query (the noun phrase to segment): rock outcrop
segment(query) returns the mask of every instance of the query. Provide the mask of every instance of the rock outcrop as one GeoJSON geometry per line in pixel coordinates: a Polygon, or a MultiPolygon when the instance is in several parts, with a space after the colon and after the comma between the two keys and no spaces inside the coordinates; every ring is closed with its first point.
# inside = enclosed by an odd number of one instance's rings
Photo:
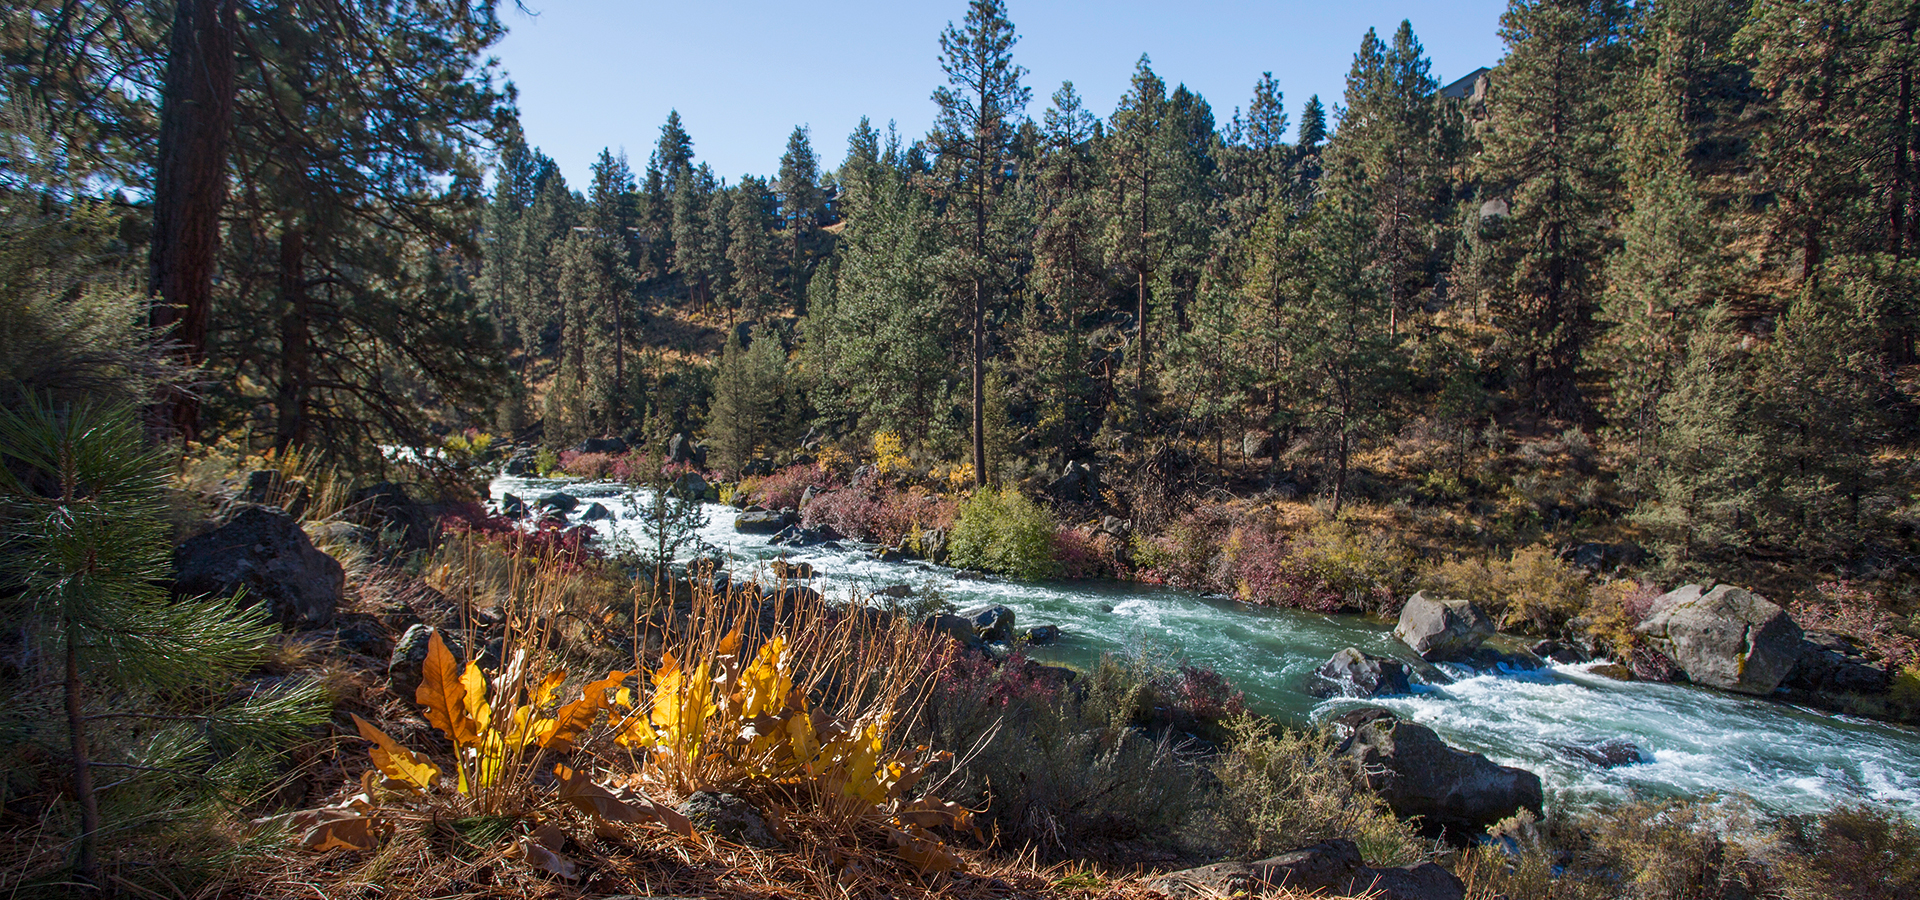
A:
{"type": "Polygon", "coordinates": [[[265,603],[273,620],[287,627],[317,627],[330,623],[346,586],[342,564],[314,546],[297,520],[274,508],[256,506],[244,509],[221,527],[184,542],[174,552],[175,580],[171,590],[175,596],[232,595],[242,592],[243,605],[265,603]]]}
{"type": "Polygon", "coordinates": [[[1413,595],[1404,606],[1393,634],[1430,662],[1465,656],[1496,632],[1494,624],[1480,609],[1469,601],[1432,598],[1421,592],[1413,595]]]}
{"type": "Polygon", "coordinates": [[[1693,683],[1759,696],[1774,692],[1795,668],[1801,658],[1803,633],[1782,608],[1741,588],[1722,584],[1707,592],[1701,585],[1688,585],[1657,598],[1636,631],[1650,640],[1656,649],[1673,661],[1693,683]]]}
{"type": "Polygon", "coordinates": [[[1472,836],[1523,809],[1542,813],[1543,792],[1539,776],[1526,770],[1497,765],[1482,755],[1453,748],[1427,727],[1398,719],[1389,711],[1375,708],[1356,711],[1336,719],[1335,725],[1348,733],[1340,751],[1355,760],[1371,788],[1379,793],[1395,814],[1403,818],[1419,818],[1427,829],[1472,836]]]}
{"type": "Polygon", "coordinates": [[[1350,647],[1335,653],[1331,659],[1306,678],[1305,691],[1320,698],[1343,697],[1366,699],[1384,695],[1409,693],[1411,689],[1406,666],[1399,661],[1374,657],[1350,647]]]}

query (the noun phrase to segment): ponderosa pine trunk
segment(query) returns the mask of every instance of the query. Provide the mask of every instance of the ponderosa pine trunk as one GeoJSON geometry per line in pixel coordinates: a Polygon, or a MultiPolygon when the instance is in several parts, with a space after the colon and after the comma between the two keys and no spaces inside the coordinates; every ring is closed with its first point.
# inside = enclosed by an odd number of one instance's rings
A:
{"type": "MultiPolygon", "coordinates": [[[[233,47],[237,26],[234,0],[180,0],[173,23],[162,91],[161,118],[154,186],[154,222],[150,250],[149,325],[174,342],[176,360],[188,369],[205,363],[212,281],[219,244],[219,221],[226,194],[226,160],[230,144],[237,71],[233,47]]],[[[157,437],[186,441],[198,438],[199,400],[190,391],[170,387],[150,413],[149,428],[157,437]]]]}

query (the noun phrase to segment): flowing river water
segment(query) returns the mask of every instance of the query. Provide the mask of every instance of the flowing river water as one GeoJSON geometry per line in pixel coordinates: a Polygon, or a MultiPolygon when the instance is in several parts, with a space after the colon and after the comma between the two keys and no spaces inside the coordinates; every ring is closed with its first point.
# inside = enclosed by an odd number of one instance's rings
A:
{"type": "MultiPolygon", "coordinates": [[[[774,547],[767,536],[737,533],[732,508],[709,503],[701,539],[727,557],[736,578],[762,575],[767,561],[782,558],[815,566],[814,586],[831,598],[864,597],[877,588],[903,583],[940,596],[960,608],[991,603],[1014,609],[1019,626],[1053,624],[1062,632],[1058,643],[1029,650],[1034,659],[1084,668],[1107,653],[1150,652],[1213,667],[1244,693],[1252,710],[1295,723],[1318,721],[1358,705],[1379,705],[1434,729],[1450,744],[1541,775],[1550,807],[1584,808],[1644,795],[1744,794],[1765,810],[1781,813],[1818,813],[1844,802],[1871,800],[1920,815],[1920,731],[1690,686],[1616,681],[1588,672],[1589,665],[1558,665],[1530,672],[1473,675],[1408,695],[1370,700],[1318,700],[1299,690],[1303,678],[1341,648],[1354,647],[1371,654],[1413,659],[1386,623],[1359,617],[1269,609],[1165,587],[1110,581],[1017,582],[966,577],[955,570],[919,562],[881,563],[859,543],[801,548],[774,547]],[[1554,746],[1623,737],[1641,748],[1645,762],[1608,769],[1571,757],[1554,746]]],[[[557,489],[608,507],[620,518],[595,525],[614,541],[638,537],[637,497],[622,486],[501,477],[491,486],[495,500],[510,492],[530,501],[557,489]]]]}

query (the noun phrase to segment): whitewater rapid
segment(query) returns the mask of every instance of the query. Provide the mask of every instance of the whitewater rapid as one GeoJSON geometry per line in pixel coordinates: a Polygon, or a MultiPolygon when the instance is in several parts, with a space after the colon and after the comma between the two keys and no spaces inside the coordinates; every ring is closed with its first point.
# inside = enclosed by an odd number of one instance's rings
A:
{"type": "MultiPolygon", "coordinates": [[[[1585,808],[1641,796],[1745,795],[1767,813],[1812,813],[1863,800],[1920,812],[1920,731],[1688,686],[1616,681],[1590,673],[1588,665],[1559,665],[1532,672],[1473,676],[1411,695],[1369,700],[1317,700],[1299,690],[1302,678],[1344,647],[1411,660],[1411,651],[1392,637],[1390,625],[1356,616],[1335,616],[1251,607],[1231,600],[1149,585],[1099,581],[1025,583],[965,577],[958,571],[921,562],[891,563],[875,560],[869,546],[787,548],[772,546],[767,536],[739,534],[732,527],[737,510],[708,503],[700,540],[726,558],[735,577],[752,577],[774,558],[812,564],[818,574],[812,584],[830,598],[864,597],[879,588],[899,584],[934,593],[960,608],[994,602],[1015,610],[1019,626],[1055,624],[1063,633],[1057,644],[1028,651],[1040,660],[1084,667],[1108,653],[1153,653],[1213,667],[1241,690],[1253,710],[1294,722],[1320,721],[1354,706],[1377,705],[1432,728],[1451,744],[1540,774],[1551,806],[1585,808]],[[1554,746],[1615,738],[1633,741],[1648,761],[1606,770],[1566,754],[1554,746]]],[[[612,542],[636,538],[639,495],[619,485],[501,477],[491,485],[495,500],[510,492],[530,502],[556,489],[608,507],[618,519],[594,524],[612,542]]]]}

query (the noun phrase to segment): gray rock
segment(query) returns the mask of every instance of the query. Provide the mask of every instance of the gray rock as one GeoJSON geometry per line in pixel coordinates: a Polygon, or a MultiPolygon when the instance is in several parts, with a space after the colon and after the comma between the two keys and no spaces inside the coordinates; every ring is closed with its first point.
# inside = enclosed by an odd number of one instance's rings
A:
{"type": "Polygon", "coordinates": [[[510,476],[521,477],[531,476],[537,474],[536,464],[537,456],[533,450],[523,448],[514,452],[503,464],[503,473],[510,476]]]}
{"type": "Polygon", "coordinates": [[[1623,738],[1618,737],[1577,742],[1555,743],[1549,745],[1566,757],[1586,762],[1603,769],[1608,769],[1650,761],[1650,757],[1635,744],[1623,738]]]}
{"type": "Polygon", "coordinates": [[[528,505],[523,499],[511,493],[505,493],[499,505],[500,513],[510,518],[519,518],[525,516],[528,510],[528,505]]]}
{"type": "Polygon", "coordinates": [[[697,791],[677,807],[677,811],[691,819],[697,829],[714,834],[739,845],[765,849],[779,849],[785,846],[774,834],[761,814],[745,801],[731,794],[697,791]]]}
{"type": "Polygon", "coordinates": [[[970,608],[959,611],[958,615],[969,621],[980,640],[990,642],[1009,642],[1014,638],[1015,612],[1008,608],[997,604],[970,608]]]}
{"type": "Polygon", "coordinates": [[[431,549],[437,532],[439,518],[447,509],[446,505],[429,503],[414,499],[403,485],[390,482],[381,482],[356,491],[352,496],[351,509],[360,523],[381,533],[398,538],[400,551],[406,553],[431,549]]]}
{"type": "Polygon", "coordinates": [[[1118,538],[1125,538],[1129,530],[1127,523],[1117,517],[1109,515],[1103,517],[1098,528],[1099,532],[1118,538]]]}
{"type": "Polygon", "coordinates": [[[617,437],[602,437],[600,438],[590,438],[583,441],[575,448],[576,452],[588,453],[623,454],[627,452],[629,448],[627,442],[617,437]]]}
{"type": "Polygon", "coordinates": [[[921,545],[924,557],[928,561],[938,564],[944,564],[948,558],[948,536],[945,529],[928,529],[922,532],[921,545]]]}
{"type": "Polygon", "coordinates": [[[815,575],[814,567],[808,562],[792,562],[782,559],[775,559],[769,563],[769,569],[775,577],[784,580],[805,580],[812,579],[815,575]]]}
{"type": "Polygon", "coordinates": [[[1636,632],[1649,638],[1654,647],[1677,664],[1691,682],[1748,694],[1765,695],[1778,688],[1800,661],[1804,634],[1782,608],[1741,588],[1722,584],[1707,592],[1699,585],[1688,585],[1657,598],[1636,632]]]}
{"type": "Polygon", "coordinates": [[[1821,695],[1885,693],[1891,686],[1891,677],[1886,668],[1872,663],[1854,640],[1846,636],[1828,632],[1807,632],[1795,668],[1785,683],[1788,687],[1821,695]]]}
{"type": "Polygon", "coordinates": [[[1367,782],[1400,818],[1419,818],[1425,828],[1471,836],[1524,808],[1541,814],[1543,795],[1539,776],[1526,770],[1497,765],[1482,755],[1452,748],[1428,727],[1400,720],[1386,710],[1365,710],[1365,717],[1351,713],[1342,718],[1353,725],[1341,751],[1357,763],[1367,782]]]}
{"type": "Polygon", "coordinates": [[[676,478],[669,489],[669,493],[676,498],[687,501],[698,501],[705,498],[710,489],[710,485],[706,481],[698,472],[687,472],[676,478]]]}
{"type": "Polygon", "coordinates": [[[592,522],[615,519],[614,515],[609,509],[599,502],[592,502],[582,514],[581,518],[582,522],[592,522]]]}
{"type": "Polygon", "coordinates": [[[243,592],[242,604],[265,603],[273,620],[287,627],[314,627],[329,624],[344,592],[344,571],[340,563],[314,546],[297,521],[276,509],[255,506],[244,509],[223,526],[182,543],[174,552],[175,580],[171,590],[175,596],[232,595],[243,592]]]}
{"type": "Polygon", "coordinates": [[[778,512],[745,512],[735,518],[734,526],[737,532],[755,534],[776,534],[790,524],[787,517],[778,512]]]}
{"type": "MultiPolygon", "coordinates": [[[[423,624],[414,624],[407,629],[396,643],[389,659],[388,672],[389,683],[395,694],[411,703],[422,680],[422,669],[428,654],[431,638],[437,629],[423,624]]],[[[461,654],[456,639],[443,633],[442,638],[457,657],[461,654]]]]}
{"type": "Polygon", "coordinates": [[[1469,653],[1497,631],[1490,619],[1470,601],[1430,598],[1422,591],[1408,599],[1393,634],[1426,659],[1432,661],[1449,659],[1469,653]]]}
{"type": "Polygon", "coordinates": [[[666,450],[667,463],[690,463],[694,461],[693,446],[690,436],[684,433],[677,433],[669,439],[666,450]]]}
{"type": "Polygon", "coordinates": [[[554,492],[543,497],[536,501],[535,506],[539,510],[557,513],[563,515],[569,514],[578,507],[580,502],[578,498],[564,492],[554,492]]]}
{"type": "Polygon", "coordinates": [[[1055,643],[1061,634],[1058,627],[1054,625],[1041,625],[1028,628],[1020,635],[1020,640],[1025,643],[1036,646],[1046,646],[1055,643]]]}
{"type": "Polygon", "coordinates": [[[1242,456],[1247,459],[1263,459],[1273,455],[1276,448],[1274,436],[1263,432],[1250,431],[1243,434],[1242,449],[1242,456]]]}
{"type": "Polygon", "coordinates": [[[905,599],[914,596],[913,586],[903,583],[882,587],[874,591],[874,596],[883,596],[895,599],[905,599]]]}
{"type": "Polygon", "coordinates": [[[1410,683],[1405,665],[1395,660],[1374,657],[1351,647],[1336,652],[1328,662],[1308,676],[1305,688],[1308,693],[1320,698],[1343,697],[1366,699],[1384,695],[1410,693],[1410,683]]]}
{"type": "Polygon", "coordinates": [[[928,617],[922,625],[937,634],[946,636],[967,645],[975,645],[981,643],[971,621],[961,616],[952,614],[937,614],[928,617]]]}

